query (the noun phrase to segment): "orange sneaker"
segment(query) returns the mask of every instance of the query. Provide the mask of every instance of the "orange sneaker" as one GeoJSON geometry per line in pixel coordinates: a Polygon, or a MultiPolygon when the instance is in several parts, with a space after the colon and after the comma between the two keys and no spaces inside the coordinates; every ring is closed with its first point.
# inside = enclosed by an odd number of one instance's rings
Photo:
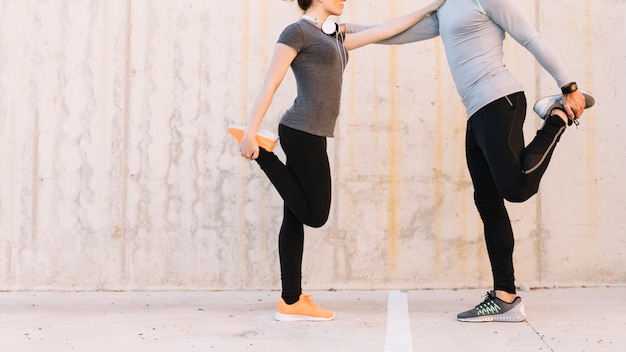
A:
{"type": "Polygon", "coordinates": [[[313,303],[313,297],[304,293],[300,295],[298,302],[291,305],[286,304],[283,298],[280,298],[277,307],[277,311],[274,318],[279,321],[299,321],[303,320],[310,321],[328,321],[334,319],[334,313],[328,310],[322,308],[313,303]]]}
{"type": "MultiPolygon", "coordinates": [[[[256,139],[260,147],[261,147],[270,153],[273,150],[278,139],[278,136],[271,132],[266,130],[261,129],[257,133],[256,139]]],[[[233,124],[233,125],[228,126],[227,131],[231,135],[236,139],[237,143],[241,143],[244,133],[246,126],[233,124]]]]}

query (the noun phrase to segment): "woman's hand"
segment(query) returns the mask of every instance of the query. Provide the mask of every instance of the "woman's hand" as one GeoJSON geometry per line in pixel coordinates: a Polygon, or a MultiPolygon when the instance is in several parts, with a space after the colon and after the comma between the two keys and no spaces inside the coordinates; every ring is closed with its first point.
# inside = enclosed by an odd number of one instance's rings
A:
{"type": "Polygon", "coordinates": [[[254,160],[258,157],[259,153],[259,147],[258,143],[256,139],[256,133],[249,133],[247,129],[242,139],[241,143],[239,144],[239,148],[241,156],[249,160],[254,160]]]}
{"type": "Polygon", "coordinates": [[[436,0],[432,2],[428,7],[432,9],[432,12],[434,12],[438,10],[446,1],[447,0],[436,0]]]}

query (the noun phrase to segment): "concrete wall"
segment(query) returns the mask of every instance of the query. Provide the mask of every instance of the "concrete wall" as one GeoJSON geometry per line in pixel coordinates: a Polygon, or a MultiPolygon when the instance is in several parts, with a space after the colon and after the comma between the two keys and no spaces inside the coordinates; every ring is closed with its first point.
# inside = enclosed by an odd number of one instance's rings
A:
{"type": "MultiPolygon", "coordinates": [[[[282,201],[255,164],[242,159],[225,129],[229,123],[243,123],[265,74],[276,39],[282,29],[300,16],[295,3],[282,1],[130,0],[0,0],[0,290],[279,289],[277,235],[282,213],[282,201]]],[[[440,39],[402,46],[372,46],[353,51],[345,76],[343,103],[335,138],[328,141],[334,182],[331,216],[326,227],[306,230],[304,273],[305,289],[490,287],[491,279],[479,218],[472,201],[472,189],[464,159],[465,115],[449,74],[440,39]]],[[[518,282],[531,286],[613,285],[626,283],[626,184],[626,144],[622,97],[626,83],[625,4],[624,0],[520,0],[529,17],[558,51],[582,87],[595,93],[599,105],[586,113],[579,128],[570,128],[563,137],[537,196],[525,203],[509,205],[517,240],[515,257],[518,282]]],[[[509,40],[506,46],[507,64],[525,87],[530,106],[540,96],[558,92],[554,82],[519,45],[509,40]]],[[[376,23],[418,7],[426,1],[362,1],[347,1],[343,21],[376,23]]],[[[295,82],[289,73],[262,125],[274,130],[282,113],[294,99],[295,82]]],[[[527,136],[533,136],[541,121],[528,111],[527,136]]]]}

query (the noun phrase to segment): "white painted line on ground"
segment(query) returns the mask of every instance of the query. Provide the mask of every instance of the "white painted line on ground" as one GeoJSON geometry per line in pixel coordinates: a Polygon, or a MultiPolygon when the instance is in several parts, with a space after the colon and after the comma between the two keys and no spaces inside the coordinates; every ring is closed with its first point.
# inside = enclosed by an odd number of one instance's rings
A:
{"type": "Polygon", "coordinates": [[[410,325],[407,293],[397,290],[389,291],[387,308],[388,310],[385,344],[385,352],[413,352],[412,343],[411,330],[410,325]]]}

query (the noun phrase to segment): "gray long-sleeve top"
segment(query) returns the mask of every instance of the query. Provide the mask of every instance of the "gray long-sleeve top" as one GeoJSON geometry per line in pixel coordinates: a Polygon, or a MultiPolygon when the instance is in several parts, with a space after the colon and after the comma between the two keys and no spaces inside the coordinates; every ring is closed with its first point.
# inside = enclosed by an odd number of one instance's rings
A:
{"type": "MultiPolygon", "coordinates": [[[[379,43],[382,44],[404,44],[428,39],[440,36],[444,45],[448,63],[458,92],[467,111],[468,118],[487,104],[504,96],[523,90],[522,86],[512,75],[504,63],[503,43],[506,33],[532,53],[543,68],[551,74],[560,87],[570,82],[570,74],[550,44],[543,39],[525,15],[516,0],[448,0],[437,12],[427,17],[403,33],[379,43]]],[[[370,26],[347,24],[347,33],[359,31],[370,26]]]]}

